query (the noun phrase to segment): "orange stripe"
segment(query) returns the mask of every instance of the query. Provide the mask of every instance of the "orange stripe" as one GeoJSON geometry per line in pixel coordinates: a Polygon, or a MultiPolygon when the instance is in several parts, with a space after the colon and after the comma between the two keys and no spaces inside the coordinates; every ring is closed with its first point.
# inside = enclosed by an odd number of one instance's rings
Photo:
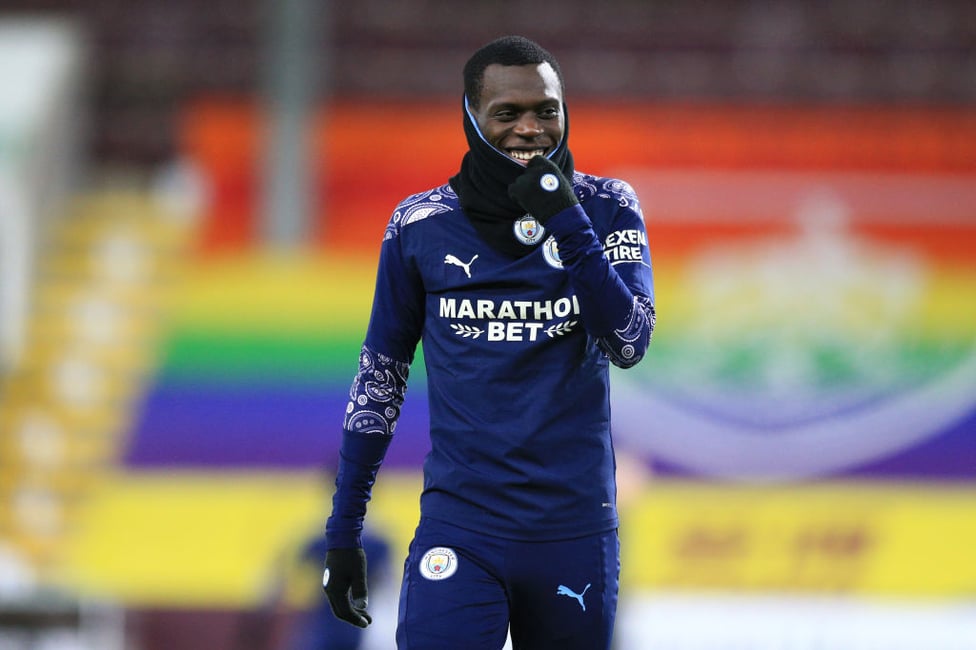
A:
{"type": "MultiPolygon", "coordinates": [[[[573,150],[581,170],[608,175],[621,168],[733,170],[877,171],[940,174],[976,172],[976,111],[957,109],[858,107],[805,108],[799,107],[582,103],[572,105],[573,150]]],[[[320,207],[315,219],[316,241],[328,246],[374,251],[393,208],[402,197],[446,181],[455,172],[466,147],[462,133],[459,101],[384,103],[366,100],[339,102],[324,109],[316,118],[313,144],[320,207]]],[[[204,223],[202,241],[205,251],[252,245],[256,236],[257,158],[262,148],[259,110],[244,100],[211,98],[194,103],[183,116],[181,127],[182,150],[206,170],[214,187],[214,203],[204,223]]],[[[938,253],[958,257],[964,244],[939,235],[925,236],[938,253]]]]}

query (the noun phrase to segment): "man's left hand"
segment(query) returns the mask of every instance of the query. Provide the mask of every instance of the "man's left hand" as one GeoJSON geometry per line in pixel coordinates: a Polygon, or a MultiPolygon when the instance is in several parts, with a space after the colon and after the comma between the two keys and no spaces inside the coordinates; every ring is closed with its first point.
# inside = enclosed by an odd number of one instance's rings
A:
{"type": "Polygon", "coordinates": [[[531,215],[543,223],[556,214],[578,203],[571,183],[562,173],[558,166],[543,156],[535,156],[528,163],[525,171],[508,188],[509,196],[527,211],[531,215]]]}

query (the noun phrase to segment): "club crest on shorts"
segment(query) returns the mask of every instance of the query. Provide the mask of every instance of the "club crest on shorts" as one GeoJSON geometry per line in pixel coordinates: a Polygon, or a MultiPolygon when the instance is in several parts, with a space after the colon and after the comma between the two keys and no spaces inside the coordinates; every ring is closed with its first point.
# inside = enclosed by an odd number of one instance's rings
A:
{"type": "Polygon", "coordinates": [[[429,580],[437,581],[446,579],[452,576],[456,572],[458,565],[458,559],[454,550],[447,547],[433,547],[424,554],[420,561],[420,571],[422,576],[429,580]]]}
{"type": "Polygon", "coordinates": [[[545,233],[545,228],[536,218],[527,214],[514,221],[514,234],[518,241],[526,245],[533,245],[540,242],[545,233]]]}
{"type": "Polygon", "coordinates": [[[563,264],[559,255],[558,246],[554,237],[550,236],[542,246],[544,258],[548,264],[554,268],[559,269],[563,269],[563,264]]]}

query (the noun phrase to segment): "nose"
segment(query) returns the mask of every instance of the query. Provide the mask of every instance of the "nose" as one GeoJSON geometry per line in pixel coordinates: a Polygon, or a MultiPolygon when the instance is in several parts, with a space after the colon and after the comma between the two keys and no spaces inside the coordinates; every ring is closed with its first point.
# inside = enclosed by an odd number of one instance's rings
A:
{"type": "Polygon", "coordinates": [[[544,132],[540,121],[534,113],[531,112],[521,115],[515,126],[514,131],[517,135],[528,138],[533,138],[540,135],[544,132]]]}

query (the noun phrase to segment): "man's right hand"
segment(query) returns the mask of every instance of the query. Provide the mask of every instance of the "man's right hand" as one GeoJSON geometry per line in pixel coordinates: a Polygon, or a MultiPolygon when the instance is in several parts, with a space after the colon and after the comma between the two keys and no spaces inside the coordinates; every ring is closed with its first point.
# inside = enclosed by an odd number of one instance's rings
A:
{"type": "Polygon", "coordinates": [[[323,587],[333,613],[338,618],[360,628],[366,628],[372,620],[366,609],[368,602],[366,574],[366,557],[363,548],[353,548],[351,549],[334,549],[327,551],[323,576],[323,587]]]}

